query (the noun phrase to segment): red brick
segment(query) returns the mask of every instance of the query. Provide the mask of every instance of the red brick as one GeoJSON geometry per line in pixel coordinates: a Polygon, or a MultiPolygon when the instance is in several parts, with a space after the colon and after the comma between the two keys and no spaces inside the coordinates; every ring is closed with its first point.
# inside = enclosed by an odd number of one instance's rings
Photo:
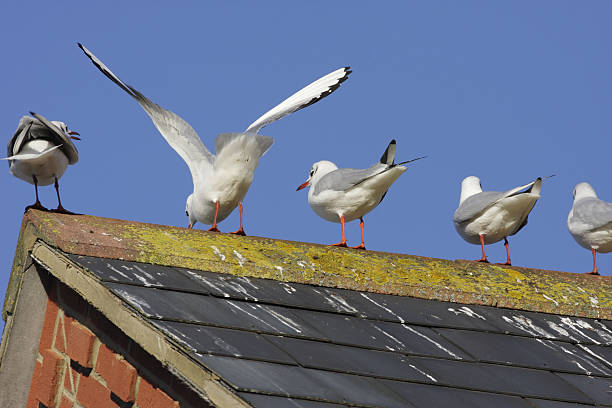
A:
{"type": "Polygon", "coordinates": [[[73,408],[74,404],[73,402],[64,395],[62,395],[58,408],[73,408]]]}
{"type": "Polygon", "coordinates": [[[77,392],[77,401],[82,405],[86,407],[105,408],[117,408],[117,405],[113,403],[110,397],[110,391],[102,384],[94,378],[90,376],[88,377],[80,376],[79,384],[77,392]]]}
{"type": "Polygon", "coordinates": [[[154,408],[178,408],[179,404],[168,396],[168,395],[161,390],[154,387],[141,377],[138,392],[136,399],[136,403],[139,407],[154,408]]]}
{"type": "Polygon", "coordinates": [[[47,303],[44,320],[41,336],[39,349],[47,349],[51,348],[56,319],[58,311],[59,310],[57,304],[50,300],[47,303]]]}
{"type": "Polygon", "coordinates": [[[136,370],[126,361],[103,344],[101,344],[98,354],[95,370],[107,383],[108,388],[124,401],[133,400],[133,389],[137,377],[136,370]]]}
{"type": "Polygon", "coordinates": [[[58,392],[62,391],[63,375],[66,363],[65,358],[58,353],[50,349],[40,351],[43,357],[43,364],[37,363],[34,372],[30,392],[31,396],[32,395],[45,405],[51,407],[58,392]]]}
{"type": "Polygon", "coordinates": [[[68,347],[67,353],[70,358],[76,361],[83,366],[90,367],[90,358],[96,336],[91,331],[77,321],[66,316],[65,317],[66,338],[68,347]]]}

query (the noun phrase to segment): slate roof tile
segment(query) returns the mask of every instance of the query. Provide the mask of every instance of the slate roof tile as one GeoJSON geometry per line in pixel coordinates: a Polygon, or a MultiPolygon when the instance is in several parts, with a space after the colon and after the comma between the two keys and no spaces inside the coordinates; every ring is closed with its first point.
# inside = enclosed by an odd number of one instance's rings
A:
{"type": "Polygon", "coordinates": [[[340,408],[349,407],[346,405],[342,405],[308,400],[274,396],[250,393],[241,392],[238,394],[256,408],[340,408]]]}
{"type": "Polygon", "coordinates": [[[343,406],[366,407],[433,407],[558,408],[612,404],[609,387],[612,380],[611,322],[475,305],[469,305],[261,279],[71,255],[72,260],[85,266],[102,280],[103,284],[154,325],[206,369],[213,371],[242,397],[256,407],[338,408],[343,406]]]}
{"type": "Polygon", "coordinates": [[[490,362],[552,370],[573,372],[581,374],[590,373],[608,376],[612,375],[612,371],[601,362],[578,348],[572,344],[549,340],[532,339],[524,337],[453,329],[440,328],[435,330],[445,337],[462,348],[481,361],[490,362]]]}
{"type": "Polygon", "coordinates": [[[612,378],[605,378],[583,375],[578,375],[562,373],[558,373],[556,374],[572,385],[591,397],[596,402],[603,405],[612,406],[612,378]]]}
{"type": "Polygon", "coordinates": [[[387,386],[418,408],[446,407],[461,408],[531,408],[528,403],[519,397],[473,391],[423,384],[419,384],[386,380],[381,380],[387,386]]]}
{"type": "Polygon", "coordinates": [[[289,355],[257,333],[247,331],[221,328],[167,321],[153,321],[153,323],[180,343],[195,352],[237,357],[243,357],[251,359],[293,364],[298,364],[289,355]]]}

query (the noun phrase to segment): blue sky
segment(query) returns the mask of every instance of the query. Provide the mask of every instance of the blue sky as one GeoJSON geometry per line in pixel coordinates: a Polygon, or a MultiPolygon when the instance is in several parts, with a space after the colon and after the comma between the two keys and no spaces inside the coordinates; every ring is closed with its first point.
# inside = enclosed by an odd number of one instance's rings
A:
{"type": "MultiPolygon", "coordinates": [[[[591,253],[577,245],[565,227],[575,184],[588,180],[604,200],[612,201],[610,152],[612,148],[611,1],[557,1],[297,2],[176,2],[169,6],[160,2],[4,2],[0,8],[2,45],[0,120],[6,142],[13,135],[20,117],[31,109],[53,120],[62,120],[82,135],[79,163],[69,168],[60,182],[64,206],[73,211],[107,217],[186,227],[184,204],[193,187],[186,165],[161,137],[138,104],[98,72],[76,46],[78,40],[91,50],[123,79],[157,103],[187,119],[210,149],[218,132],[240,131],[270,108],[306,84],[337,67],[350,65],[355,72],[332,97],[266,127],[262,133],[277,140],[262,160],[245,201],[245,230],[251,235],[320,243],[338,242],[341,227],[317,217],[307,204],[306,191],[296,192],[314,161],[328,159],[343,167],[366,167],[378,160],[390,139],[397,139],[399,161],[428,154],[429,158],[414,163],[396,182],[381,205],[365,218],[368,249],[452,259],[477,259],[481,250],[463,241],[453,229],[452,216],[458,203],[461,179],[469,175],[480,176],[484,189],[505,190],[554,173],[558,176],[544,183],[542,194],[529,219],[529,225],[510,240],[512,261],[519,266],[581,272],[591,270],[591,253]]],[[[0,245],[0,298],[4,298],[24,207],[34,201],[34,187],[9,175],[6,166],[2,181],[0,245]]],[[[490,260],[499,262],[506,260],[502,242],[487,247],[490,260]]],[[[51,186],[40,188],[43,205],[56,207],[55,193],[51,186]]],[[[353,221],[346,229],[350,245],[359,244],[359,224],[353,221]]],[[[600,269],[606,274],[612,273],[612,254],[598,256],[600,269]]],[[[222,231],[236,230],[238,223],[237,211],[219,225],[222,231]]]]}

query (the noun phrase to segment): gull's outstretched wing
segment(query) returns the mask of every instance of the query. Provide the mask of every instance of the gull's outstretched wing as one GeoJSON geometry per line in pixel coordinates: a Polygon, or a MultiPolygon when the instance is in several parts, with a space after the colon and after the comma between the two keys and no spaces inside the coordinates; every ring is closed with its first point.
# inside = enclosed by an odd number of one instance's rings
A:
{"type": "Polygon", "coordinates": [[[315,103],[334,92],[348,77],[351,72],[349,67],[343,67],[332,72],[320,78],[294,94],[267,112],[250,125],[245,131],[245,133],[258,133],[263,127],[292,113],[315,103]]]}
{"type": "Polygon", "coordinates": [[[158,130],[170,145],[183,159],[187,164],[190,170],[195,183],[196,176],[201,165],[204,162],[212,164],[214,157],[203,144],[200,138],[192,127],[184,120],[173,112],[164,109],[151,101],[138,91],[120,80],[107,66],[86,48],[78,42],[78,46],[82,49],[85,54],[102,73],[136,100],[150,117],[158,130]]]}

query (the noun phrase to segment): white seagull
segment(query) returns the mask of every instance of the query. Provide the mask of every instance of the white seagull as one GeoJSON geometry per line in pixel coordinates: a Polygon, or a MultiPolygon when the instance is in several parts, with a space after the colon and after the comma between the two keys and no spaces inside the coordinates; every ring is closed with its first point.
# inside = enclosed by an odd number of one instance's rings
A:
{"type": "Polygon", "coordinates": [[[38,186],[45,186],[54,183],[58,200],[58,207],[53,211],[63,213],[71,213],[63,208],[60,197],[58,180],[64,173],[69,164],[75,164],[78,160],[78,152],[71,139],[79,140],[77,132],[70,131],[64,122],[50,121],[38,114],[30,112],[33,117],[23,116],[14,135],[10,140],[7,146],[7,157],[1,160],[8,160],[10,174],[35,186],[36,202],[26,207],[25,211],[31,208],[47,211],[40,202],[38,195],[38,186]]]}
{"type": "Polygon", "coordinates": [[[396,150],[396,141],[392,140],[378,162],[367,169],[354,169],[344,168],[340,169],[333,163],[325,160],[314,163],[310,171],[308,179],[296,189],[299,191],[309,185],[308,202],[315,213],[327,221],[341,223],[342,229],[341,242],[332,245],[346,247],[345,228],[345,223],[360,218],[361,238],[361,245],[351,248],[360,249],[365,249],[364,238],[364,216],[378,206],[385,196],[389,188],[395,181],[407,168],[401,165],[424,158],[422,157],[396,164],[394,162],[396,150]]]}
{"type": "Polygon", "coordinates": [[[487,191],[483,192],[479,177],[469,176],[462,181],[461,187],[460,204],[454,214],[453,220],[455,228],[461,237],[470,244],[480,244],[482,249],[482,258],[476,261],[489,263],[485,254],[484,245],[495,243],[503,239],[507,254],[507,260],[503,265],[511,265],[508,242],[507,237],[515,234],[527,224],[529,215],[540,195],[541,187],[543,178],[539,178],[528,184],[514,188],[505,192],[487,191]]]}
{"type": "Polygon", "coordinates": [[[590,184],[582,182],[575,187],[573,194],[574,198],[573,207],[569,213],[567,223],[569,231],[575,240],[583,247],[592,251],[593,261],[593,269],[589,274],[599,275],[596,263],[596,252],[607,253],[612,251],[612,204],[599,199],[590,184]]]}
{"type": "Polygon", "coordinates": [[[136,100],[150,117],[158,130],[174,150],[181,156],[188,166],[191,173],[194,187],[193,193],[186,198],[186,213],[189,219],[189,229],[197,222],[213,225],[209,230],[218,232],[217,223],[228,217],[238,205],[240,212],[240,227],[234,234],[244,235],[242,216],[243,207],[242,202],[251,184],[254,172],[260,159],[273,143],[273,138],[257,134],[263,127],[291,113],[313,104],[334,92],[351,72],[349,67],[340,68],[320,78],[291,96],[253,122],[243,133],[221,133],[215,140],[216,155],[212,154],[204,145],[194,129],[178,115],[155,104],[135,89],[121,81],[114,73],[86,48],[79,43],[78,45],[101,72],[136,100]]]}

